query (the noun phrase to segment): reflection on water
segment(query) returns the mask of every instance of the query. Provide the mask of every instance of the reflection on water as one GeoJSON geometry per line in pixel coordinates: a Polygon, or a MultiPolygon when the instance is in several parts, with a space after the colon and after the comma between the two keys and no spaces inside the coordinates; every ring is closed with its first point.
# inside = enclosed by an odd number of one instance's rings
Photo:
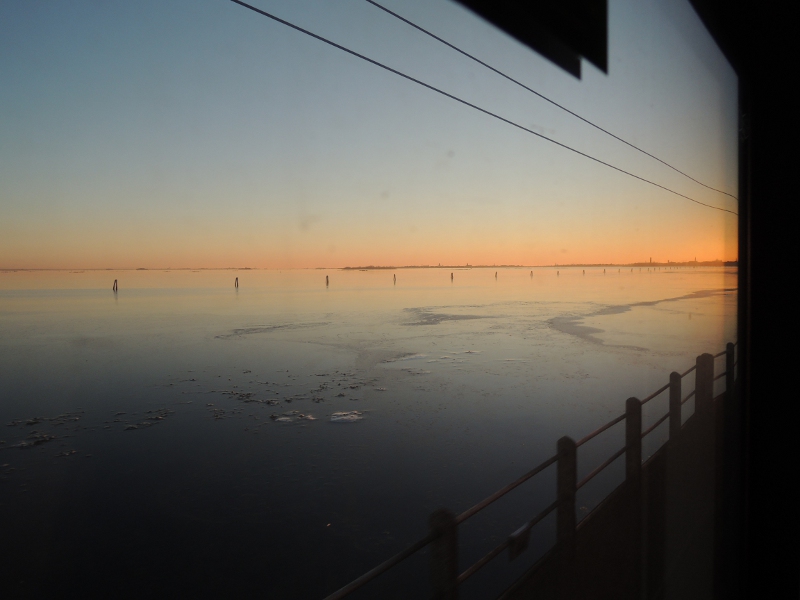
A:
{"type": "MultiPolygon", "coordinates": [[[[623,411],[627,396],[645,396],[665,383],[671,370],[685,370],[701,352],[717,352],[735,338],[737,270],[718,268],[636,271],[560,267],[531,269],[300,270],[0,272],[0,381],[2,385],[0,452],[0,525],[14,543],[4,545],[0,577],[18,595],[87,592],[96,585],[114,595],[137,597],[155,591],[161,594],[322,597],[425,534],[428,514],[441,505],[460,512],[553,454],[558,436],[580,437],[623,411]]],[[[545,473],[470,521],[461,535],[464,564],[468,564],[553,499],[553,474],[545,473]]],[[[553,525],[544,522],[526,557],[492,566],[469,581],[464,597],[491,592],[496,581],[520,573],[549,541],[553,525]]],[[[406,597],[426,588],[427,567],[422,556],[358,596],[406,597]]],[[[623,432],[612,429],[591,448],[602,458],[618,447],[623,432]]],[[[602,482],[580,499],[584,511],[605,492],[602,482]]],[[[655,400],[644,407],[656,417],[664,408],[655,400]]],[[[579,464],[584,473],[597,465],[579,464]]]]}

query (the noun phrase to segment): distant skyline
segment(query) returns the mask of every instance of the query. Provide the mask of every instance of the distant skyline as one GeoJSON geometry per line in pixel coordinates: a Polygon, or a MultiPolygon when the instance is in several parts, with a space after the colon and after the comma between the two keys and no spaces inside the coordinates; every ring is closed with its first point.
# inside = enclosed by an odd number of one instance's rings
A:
{"type": "MultiPolygon", "coordinates": [[[[225,0],[49,3],[0,3],[0,246],[0,269],[49,268],[75,269],[196,268],[308,268],[364,265],[507,264],[530,265],[635,263],[644,255],[658,262],[737,260],[737,216],[702,207],[582,158],[320,43],[225,0]]],[[[450,0],[386,0],[383,4],[709,185],[737,194],[737,80],[687,1],[659,2],[609,1],[609,75],[584,62],[582,81],[574,78],[450,0]]],[[[254,0],[252,4],[578,149],[706,203],[736,211],[736,200],[700,186],[577,120],[360,0],[254,0]]]]}

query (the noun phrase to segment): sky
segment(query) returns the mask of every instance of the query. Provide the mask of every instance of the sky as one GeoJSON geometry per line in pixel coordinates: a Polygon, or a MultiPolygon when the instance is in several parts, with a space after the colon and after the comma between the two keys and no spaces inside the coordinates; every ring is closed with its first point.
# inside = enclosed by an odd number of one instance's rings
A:
{"type": "MultiPolygon", "coordinates": [[[[73,0],[69,2],[0,2],[0,268],[299,268],[373,265],[626,263],[640,261],[737,260],[737,216],[699,205],[609,169],[342,52],[226,0],[73,0]]],[[[706,184],[737,195],[737,78],[686,0],[609,0],[609,67],[607,75],[585,61],[578,80],[451,0],[383,0],[384,5],[706,184]]],[[[701,186],[594,129],[361,0],[251,0],[258,7],[568,145],[707,204],[737,211],[737,200],[701,186]]]]}

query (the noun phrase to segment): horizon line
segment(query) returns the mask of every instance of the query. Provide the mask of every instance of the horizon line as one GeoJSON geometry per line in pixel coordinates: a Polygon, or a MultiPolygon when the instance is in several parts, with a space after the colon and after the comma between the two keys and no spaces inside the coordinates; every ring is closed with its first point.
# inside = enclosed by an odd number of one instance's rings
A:
{"type": "Polygon", "coordinates": [[[333,267],[232,267],[136,267],[119,268],[109,267],[84,268],[76,267],[50,268],[46,267],[40,268],[10,267],[0,268],[0,272],[37,271],[166,271],[194,271],[253,270],[378,270],[405,269],[466,269],[489,268],[557,268],[580,267],[614,267],[675,266],[702,265],[738,265],[738,260],[726,260],[717,259],[702,261],[669,261],[665,262],[647,261],[627,263],[578,263],[526,265],[516,264],[488,264],[472,265],[468,263],[463,265],[419,265],[385,266],[376,265],[333,267]]]}

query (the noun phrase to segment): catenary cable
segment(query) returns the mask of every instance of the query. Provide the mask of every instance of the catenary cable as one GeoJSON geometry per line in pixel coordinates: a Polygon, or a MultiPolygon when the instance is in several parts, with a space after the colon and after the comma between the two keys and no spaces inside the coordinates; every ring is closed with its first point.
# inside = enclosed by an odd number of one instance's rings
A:
{"type": "Polygon", "coordinates": [[[734,195],[706,184],[700,181],[654,155],[631,143],[569,109],[494,67],[452,44],[431,32],[372,0],[365,0],[369,3],[454,50],[499,75],[582,121],[628,146],[642,153],[702,186],[735,199],[739,199],[734,195]]]}
{"type": "Polygon", "coordinates": [[[449,98],[510,125],[612,169],[686,199],[694,203],[738,216],[736,212],[701,202],[664,186],[620,168],[525,127],[521,125],[433,86],[381,63],[289,22],[240,0],[230,0],[233,2],[316,39],[381,68],[449,98]]]}

